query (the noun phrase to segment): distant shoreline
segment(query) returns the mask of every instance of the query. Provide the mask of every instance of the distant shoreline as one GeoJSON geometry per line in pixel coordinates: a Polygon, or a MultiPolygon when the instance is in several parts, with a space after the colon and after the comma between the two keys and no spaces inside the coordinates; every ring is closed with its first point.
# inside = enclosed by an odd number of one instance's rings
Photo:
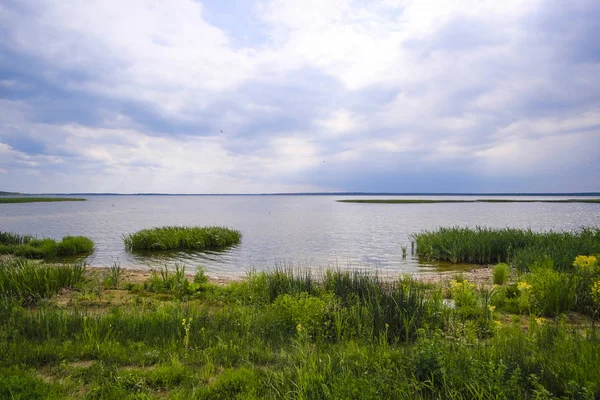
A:
{"type": "Polygon", "coordinates": [[[583,199],[545,200],[541,199],[531,200],[492,199],[460,200],[442,200],[414,199],[346,199],[342,200],[336,200],[337,202],[344,203],[384,204],[426,204],[449,203],[595,203],[600,204],[600,199],[583,199]]]}
{"type": "Polygon", "coordinates": [[[558,192],[538,193],[504,193],[500,192],[488,193],[458,193],[436,192],[409,192],[405,193],[399,192],[316,192],[312,193],[308,192],[288,193],[197,193],[193,194],[187,193],[88,193],[84,192],[62,193],[32,193],[0,192],[0,196],[35,196],[39,197],[46,196],[408,196],[412,197],[417,196],[493,196],[532,197],[600,197],[600,192],[566,192],[562,193],[558,192]]]}
{"type": "Polygon", "coordinates": [[[52,197],[48,198],[36,197],[29,197],[15,196],[13,197],[0,197],[0,204],[15,204],[24,203],[47,202],[62,202],[83,201],[87,200],[83,198],[68,198],[52,197]]]}

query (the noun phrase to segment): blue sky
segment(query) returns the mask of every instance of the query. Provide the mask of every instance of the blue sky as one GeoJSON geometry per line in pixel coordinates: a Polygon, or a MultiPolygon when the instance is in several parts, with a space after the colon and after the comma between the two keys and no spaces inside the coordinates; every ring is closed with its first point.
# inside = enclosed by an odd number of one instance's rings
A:
{"type": "Polygon", "coordinates": [[[351,1],[347,0],[257,1],[131,0],[127,1],[7,0],[0,1],[0,190],[31,192],[117,192],[240,193],[316,191],[497,192],[600,191],[600,2],[593,0],[509,0],[351,1]]]}

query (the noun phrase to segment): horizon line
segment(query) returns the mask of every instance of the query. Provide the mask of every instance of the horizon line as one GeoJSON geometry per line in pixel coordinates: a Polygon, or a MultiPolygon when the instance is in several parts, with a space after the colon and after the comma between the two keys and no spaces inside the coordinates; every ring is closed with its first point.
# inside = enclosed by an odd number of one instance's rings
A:
{"type": "Polygon", "coordinates": [[[600,192],[361,192],[357,191],[339,192],[299,192],[245,193],[167,193],[149,192],[129,193],[107,192],[67,192],[59,193],[32,193],[6,192],[0,191],[9,195],[18,195],[25,196],[44,195],[55,196],[59,195],[72,196],[78,195],[91,196],[111,195],[114,196],[291,196],[295,195],[300,196],[385,196],[487,196],[600,196],[600,192]]]}

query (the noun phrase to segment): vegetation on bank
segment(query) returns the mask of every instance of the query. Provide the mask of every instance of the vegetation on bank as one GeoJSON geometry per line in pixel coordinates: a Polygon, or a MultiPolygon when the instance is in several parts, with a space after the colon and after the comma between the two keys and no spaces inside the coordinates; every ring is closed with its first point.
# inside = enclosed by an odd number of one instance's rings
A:
{"type": "Polygon", "coordinates": [[[565,273],[542,267],[523,274],[500,265],[493,277],[504,284],[476,286],[458,275],[449,284],[425,284],[404,276],[391,282],[359,271],[327,271],[318,276],[306,271],[280,270],[250,274],[245,280],[224,285],[210,284],[201,268],[190,281],[183,267],[157,269],[145,282],[128,282],[119,278],[122,272],[117,264],[104,272],[61,282],[68,291],[49,300],[41,282],[25,290],[15,289],[21,281],[42,282],[36,277],[43,265],[27,268],[0,261],[0,398],[48,398],[131,399],[135,398],[214,399],[318,399],[443,398],[454,399],[495,398],[518,399],[559,398],[593,399],[600,397],[600,336],[594,322],[600,302],[600,267],[595,256],[581,256],[572,260],[573,268],[565,273]],[[569,296],[552,273],[564,274],[576,282],[585,277],[592,306],[584,316],[572,312],[577,302],[554,300],[569,296]],[[27,298],[41,299],[32,303],[27,298]]]}
{"type": "Polygon", "coordinates": [[[173,250],[215,250],[224,248],[239,243],[242,235],[239,231],[223,227],[214,226],[206,227],[168,226],[142,230],[122,237],[127,251],[150,251],[173,250]]]}
{"type": "Polygon", "coordinates": [[[356,203],[379,204],[426,204],[449,203],[596,203],[600,204],[600,199],[573,199],[541,200],[497,199],[481,199],[469,200],[419,199],[345,199],[343,200],[337,200],[337,202],[346,203],[356,203]]]}
{"type": "Polygon", "coordinates": [[[416,243],[416,254],[430,260],[442,260],[458,263],[492,264],[502,262],[511,264],[521,270],[527,270],[531,265],[551,263],[554,269],[564,271],[572,269],[573,259],[578,255],[587,255],[600,253],[600,229],[584,228],[575,232],[535,232],[530,229],[514,229],[510,228],[498,229],[482,227],[473,228],[443,227],[435,231],[426,231],[412,235],[411,239],[416,243]]]}
{"type": "Polygon", "coordinates": [[[52,197],[44,197],[46,198],[40,197],[0,197],[0,204],[19,203],[23,203],[46,202],[58,202],[81,201],[86,201],[86,198],[74,198],[70,197],[66,198],[52,197]]]}
{"type": "Polygon", "coordinates": [[[81,236],[64,236],[60,242],[47,238],[38,239],[29,235],[24,235],[8,232],[0,232],[0,254],[6,254],[33,259],[49,259],[59,257],[64,257],[90,254],[94,249],[94,243],[91,239],[81,236]]]}

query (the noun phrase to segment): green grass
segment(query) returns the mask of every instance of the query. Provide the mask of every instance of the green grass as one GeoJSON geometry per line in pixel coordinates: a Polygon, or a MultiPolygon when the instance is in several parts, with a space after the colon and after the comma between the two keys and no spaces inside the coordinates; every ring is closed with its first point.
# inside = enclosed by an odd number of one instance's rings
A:
{"type": "MultiPolygon", "coordinates": [[[[600,336],[595,325],[575,325],[564,317],[542,320],[535,314],[519,316],[506,311],[516,295],[511,285],[493,289],[477,288],[466,282],[449,287],[441,284],[425,285],[405,277],[389,281],[362,271],[328,271],[318,274],[281,267],[271,272],[253,272],[244,280],[223,285],[207,284],[203,272],[196,275],[201,286],[191,288],[184,297],[164,295],[178,293],[186,273],[165,268],[142,285],[131,284],[132,291],[102,289],[91,298],[88,289],[96,284],[90,275],[73,286],[69,296],[26,305],[0,286],[0,398],[203,399],[461,399],[484,398],[523,399],[554,398],[598,398],[600,394],[600,336]]],[[[532,278],[532,296],[551,287],[532,278]]]]}
{"type": "Polygon", "coordinates": [[[94,251],[94,244],[91,239],[81,236],[64,236],[60,242],[48,238],[38,239],[29,235],[24,235],[8,232],[0,232],[0,254],[6,254],[33,259],[51,259],[53,258],[86,255],[94,251]]]}
{"type": "Polygon", "coordinates": [[[58,202],[79,201],[87,201],[83,198],[74,198],[44,197],[0,197],[0,204],[21,203],[47,202],[58,202]]]}
{"type": "Polygon", "coordinates": [[[29,260],[21,260],[18,259],[0,262],[0,295],[17,298],[26,303],[32,303],[52,296],[58,293],[62,288],[71,288],[82,280],[85,266],[81,265],[56,265],[42,264],[29,260]]]}
{"type": "Polygon", "coordinates": [[[196,251],[222,249],[239,243],[241,239],[241,232],[223,227],[212,226],[210,227],[199,227],[169,226],[150,229],[146,229],[124,236],[123,240],[127,251],[152,251],[175,250],[198,250],[196,251]]]}
{"type": "Polygon", "coordinates": [[[507,282],[509,271],[509,267],[507,264],[503,263],[498,263],[500,264],[495,265],[493,269],[493,283],[497,285],[503,285],[507,282]]]}
{"type": "Polygon", "coordinates": [[[584,228],[576,232],[536,232],[529,230],[505,228],[497,229],[478,227],[474,229],[457,227],[447,228],[443,227],[436,231],[427,231],[412,235],[412,239],[416,242],[416,251],[418,255],[430,260],[442,260],[459,263],[494,264],[500,262],[509,263],[524,271],[534,263],[549,259],[557,270],[571,270],[574,258],[578,255],[600,254],[600,229],[584,228]]]}
{"type": "Polygon", "coordinates": [[[337,202],[346,203],[386,204],[427,204],[450,203],[596,203],[600,204],[600,199],[572,199],[550,200],[529,200],[507,199],[486,199],[464,200],[440,200],[418,199],[346,199],[342,200],[336,200],[337,202]]]}

